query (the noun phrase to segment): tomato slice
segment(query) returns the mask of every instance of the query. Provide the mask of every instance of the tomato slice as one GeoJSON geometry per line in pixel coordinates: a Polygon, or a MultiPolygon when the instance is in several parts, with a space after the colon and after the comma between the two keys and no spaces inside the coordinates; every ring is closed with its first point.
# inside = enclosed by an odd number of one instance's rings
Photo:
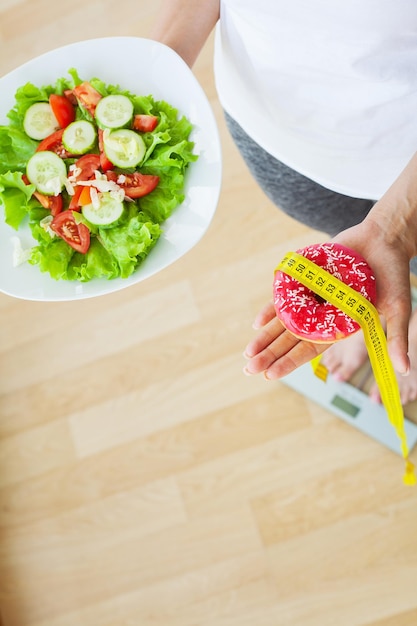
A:
{"type": "Polygon", "coordinates": [[[84,223],[77,224],[74,217],[74,211],[70,210],[66,210],[55,216],[50,225],[50,228],[76,251],[84,254],[88,251],[90,244],[90,231],[84,223]]]}
{"type": "Polygon", "coordinates": [[[79,158],[75,163],[75,168],[81,172],[76,175],[76,180],[88,180],[92,178],[95,170],[100,170],[100,155],[92,153],[88,153],[79,158]]]}
{"type": "Polygon", "coordinates": [[[43,207],[51,211],[52,216],[58,215],[62,210],[63,206],[63,202],[62,195],[60,194],[56,196],[47,196],[35,191],[33,195],[36,197],[43,207]]]}
{"type": "Polygon", "coordinates": [[[99,101],[102,97],[101,94],[88,82],[86,80],[72,90],[81,106],[85,108],[90,114],[90,115],[94,117],[96,107],[99,101]]]}
{"type": "Polygon", "coordinates": [[[38,144],[36,151],[43,151],[47,150],[51,151],[55,153],[62,158],[67,158],[72,156],[64,147],[62,141],[62,136],[65,129],[61,129],[56,131],[47,137],[38,144]]]}
{"type": "Polygon", "coordinates": [[[156,127],[158,123],[158,119],[156,116],[144,114],[136,114],[133,119],[133,129],[143,132],[152,132],[156,127]]]}
{"type": "Polygon", "coordinates": [[[79,199],[82,192],[83,188],[82,186],[75,186],[74,191],[74,195],[71,196],[71,198],[68,209],[73,210],[80,212],[79,211],[81,210],[81,206],[79,203],[79,199]]]}
{"type": "Polygon", "coordinates": [[[65,95],[51,94],[49,97],[49,103],[61,129],[66,128],[69,124],[75,120],[75,110],[69,99],[65,95]]]}
{"type": "Polygon", "coordinates": [[[159,182],[159,177],[155,175],[140,174],[138,171],[131,174],[123,174],[112,171],[107,171],[106,174],[107,179],[116,182],[120,187],[124,189],[125,195],[133,199],[145,196],[155,189],[159,182]]]}
{"type": "Polygon", "coordinates": [[[69,209],[77,211],[80,211],[81,206],[80,201],[80,196],[84,188],[83,186],[76,185],[77,181],[85,181],[93,178],[95,170],[99,170],[100,166],[100,155],[91,153],[84,155],[78,159],[75,163],[76,170],[74,192],[70,200],[69,209]]]}
{"type": "MultiPolygon", "coordinates": [[[[40,203],[45,209],[50,209],[52,216],[54,216],[61,212],[63,207],[63,199],[61,194],[54,196],[48,196],[41,193],[37,191],[34,191],[33,195],[40,203]]],[[[26,175],[22,175],[22,179],[26,185],[30,185],[30,182],[26,175]]]]}
{"type": "Polygon", "coordinates": [[[114,164],[110,161],[105,153],[104,149],[103,134],[103,130],[99,128],[98,131],[98,141],[100,156],[100,165],[103,172],[107,171],[114,168],[114,164]]]}
{"type": "Polygon", "coordinates": [[[91,153],[83,155],[75,163],[76,170],[74,190],[74,195],[72,195],[69,206],[70,210],[80,211],[81,206],[80,201],[80,195],[85,187],[83,186],[77,185],[77,181],[86,181],[94,178],[94,171],[100,169],[100,155],[91,153]]]}
{"type": "Polygon", "coordinates": [[[78,104],[77,98],[76,97],[72,89],[66,89],[68,90],[64,90],[64,96],[69,100],[72,105],[76,107],[78,104]]]}

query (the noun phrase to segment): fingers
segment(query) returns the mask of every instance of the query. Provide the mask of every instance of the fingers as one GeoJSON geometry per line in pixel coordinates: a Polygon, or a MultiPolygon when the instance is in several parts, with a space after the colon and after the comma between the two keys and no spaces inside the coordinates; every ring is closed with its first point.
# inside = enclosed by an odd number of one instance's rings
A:
{"type": "Polygon", "coordinates": [[[410,315],[408,314],[404,314],[402,315],[394,315],[387,319],[387,336],[388,350],[394,369],[400,374],[404,376],[408,375],[410,368],[410,361],[408,355],[408,331],[410,315]]]}
{"type": "Polygon", "coordinates": [[[251,358],[259,354],[269,346],[285,332],[285,328],[275,315],[269,322],[262,326],[256,336],[246,347],[244,353],[245,357],[251,358]]]}
{"type": "Polygon", "coordinates": [[[386,288],[383,299],[381,303],[381,311],[386,322],[386,330],[388,350],[394,368],[400,375],[407,375],[410,368],[410,363],[408,355],[408,340],[411,311],[411,293],[408,273],[402,281],[402,276],[397,277],[396,284],[392,285],[390,289],[386,288]]]}
{"type": "Polygon", "coordinates": [[[253,328],[258,329],[264,326],[274,318],[275,318],[275,311],[273,303],[269,302],[268,304],[264,306],[262,310],[258,313],[255,319],[253,324],[253,328]]]}
{"type": "Polygon", "coordinates": [[[284,354],[283,354],[272,363],[264,373],[265,378],[272,380],[281,378],[289,374],[299,367],[310,361],[315,357],[325,351],[329,346],[329,344],[318,344],[299,340],[284,354]]]}
{"type": "Polygon", "coordinates": [[[244,355],[248,360],[244,372],[248,375],[255,375],[263,372],[267,379],[277,379],[286,375],[324,351],[328,346],[324,344],[318,344],[302,341],[284,329],[280,321],[275,317],[260,329],[260,333],[247,345],[244,355]]]}
{"type": "Polygon", "coordinates": [[[247,375],[256,374],[267,371],[279,359],[290,351],[296,344],[299,340],[282,328],[282,324],[277,323],[272,324],[268,331],[263,331],[259,337],[249,344],[245,352],[245,356],[249,359],[244,370],[247,375]],[[273,334],[274,329],[278,330],[276,335],[273,334]]]}

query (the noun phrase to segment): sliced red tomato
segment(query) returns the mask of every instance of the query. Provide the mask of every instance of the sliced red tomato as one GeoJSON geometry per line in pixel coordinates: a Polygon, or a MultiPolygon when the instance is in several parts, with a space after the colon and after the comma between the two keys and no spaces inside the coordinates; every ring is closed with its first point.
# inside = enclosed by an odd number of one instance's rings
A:
{"type": "Polygon", "coordinates": [[[82,192],[83,188],[82,186],[75,186],[74,191],[74,195],[71,196],[71,198],[68,209],[72,210],[79,211],[81,210],[81,206],[79,203],[79,199],[82,192]]]}
{"type": "MultiPolygon", "coordinates": [[[[82,156],[75,162],[76,172],[75,181],[86,181],[94,178],[94,171],[100,169],[100,155],[91,153],[82,156]]],[[[74,190],[74,195],[72,195],[69,206],[70,210],[80,211],[81,206],[80,201],[80,196],[84,188],[83,186],[80,186],[75,183],[74,190]]]]}
{"type": "Polygon", "coordinates": [[[103,134],[103,130],[99,128],[98,131],[98,141],[100,156],[100,165],[103,172],[105,172],[109,170],[114,168],[114,164],[110,161],[105,153],[104,149],[103,134]]]}
{"type": "Polygon", "coordinates": [[[67,158],[72,156],[64,147],[62,141],[62,136],[65,129],[61,129],[56,131],[47,137],[39,143],[36,150],[39,151],[43,151],[48,150],[54,152],[62,158],[67,158]]]}
{"type": "MultiPolygon", "coordinates": [[[[41,193],[36,190],[33,194],[43,207],[50,210],[52,215],[54,216],[61,212],[63,207],[63,201],[61,193],[57,196],[48,196],[41,193]]],[[[22,175],[22,179],[27,186],[30,182],[26,175],[22,175]]]]}
{"type": "Polygon", "coordinates": [[[116,182],[123,189],[127,197],[134,199],[147,195],[155,189],[159,182],[159,177],[154,175],[148,175],[137,172],[130,174],[122,174],[112,171],[107,171],[106,174],[107,179],[116,182]]]}
{"type": "Polygon", "coordinates": [[[50,227],[54,232],[71,246],[76,251],[84,254],[88,251],[90,244],[90,231],[83,223],[77,224],[74,215],[74,211],[70,210],[66,210],[55,216],[50,225],[50,227]]]}
{"type": "Polygon", "coordinates": [[[145,132],[152,132],[156,127],[158,123],[158,119],[156,116],[144,114],[136,114],[133,119],[133,128],[138,131],[145,132]]]}
{"type": "Polygon", "coordinates": [[[90,180],[93,176],[95,170],[100,170],[100,155],[92,153],[88,153],[80,157],[75,163],[75,169],[81,171],[75,176],[76,180],[90,180]]]}
{"type": "Polygon", "coordinates": [[[69,124],[75,120],[75,109],[73,105],[70,101],[65,95],[51,94],[49,97],[49,103],[61,129],[66,128],[69,124]]]}
{"type": "Polygon", "coordinates": [[[44,208],[51,210],[52,217],[58,215],[62,211],[63,205],[63,201],[61,193],[57,196],[47,196],[35,191],[33,195],[37,198],[44,208]]]}
{"type": "Polygon", "coordinates": [[[76,97],[81,106],[83,107],[94,117],[96,107],[99,101],[102,97],[101,95],[89,82],[85,81],[73,89],[73,93],[76,97]]]}
{"type": "Polygon", "coordinates": [[[68,90],[64,90],[64,95],[70,102],[73,106],[77,106],[78,104],[77,98],[76,97],[72,89],[66,89],[68,90]]]}

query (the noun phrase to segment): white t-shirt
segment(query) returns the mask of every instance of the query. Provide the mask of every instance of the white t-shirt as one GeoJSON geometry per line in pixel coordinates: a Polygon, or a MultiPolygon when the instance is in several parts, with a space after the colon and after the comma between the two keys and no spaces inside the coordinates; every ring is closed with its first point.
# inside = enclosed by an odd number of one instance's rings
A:
{"type": "Polygon", "coordinates": [[[387,189],[417,150],[417,0],[221,0],[221,18],[216,32],[215,65],[216,84],[220,101],[225,109],[257,143],[282,162],[328,188],[355,197],[378,199],[387,189]]]}

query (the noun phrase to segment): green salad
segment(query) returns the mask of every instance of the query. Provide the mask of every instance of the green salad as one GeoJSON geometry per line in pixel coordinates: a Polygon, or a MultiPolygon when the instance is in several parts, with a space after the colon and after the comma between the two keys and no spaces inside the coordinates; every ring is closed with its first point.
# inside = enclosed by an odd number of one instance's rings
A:
{"type": "Polygon", "coordinates": [[[20,257],[56,279],[87,281],[100,277],[110,279],[130,276],[153,248],[162,232],[162,224],[184,199],[184,179],[189,163],[197,159],[193,143],[189,139],[192,128],[191,122],[167,102],[157,101],[151,96],[136,95],[96,78],[82,80],[75,69],[69,69],[69,78],[59,78],[54,85],[39,87],[28,83],[18,89],[15,96],[15,105],[8,115],[9,124],[0,126],[0,198],[6,223],[17,231],[28,224],[36,243],[20,257]]]}

